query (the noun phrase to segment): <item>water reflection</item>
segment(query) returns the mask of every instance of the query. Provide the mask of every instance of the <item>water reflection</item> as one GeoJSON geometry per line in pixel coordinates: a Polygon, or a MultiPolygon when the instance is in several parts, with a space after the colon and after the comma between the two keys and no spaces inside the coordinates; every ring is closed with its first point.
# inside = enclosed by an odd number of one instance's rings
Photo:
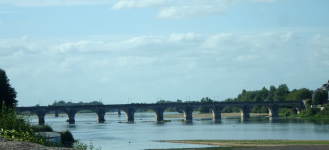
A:
{"type": "Polygon", "coordinates": [[[211,123],[215,124],[219,124],[223,123],[219,120],[213,120],[213,122],[211,123]]]}

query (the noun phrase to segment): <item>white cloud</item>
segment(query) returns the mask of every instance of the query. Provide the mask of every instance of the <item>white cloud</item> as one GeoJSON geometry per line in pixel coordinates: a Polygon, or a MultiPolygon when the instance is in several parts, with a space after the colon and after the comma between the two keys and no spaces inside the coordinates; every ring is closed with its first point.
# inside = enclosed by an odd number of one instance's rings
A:
{"type": "Polygon", "coordinates": [[[216,6],[208,5],[205,5],[201,6],[184,6],[174,7],[174,6],[166,8],[161,9],[157,15],[157,17],[161,18],[176,19],[188,18],[192,17],[196,17],[212,15],[225,14],[227,8],[225,7],[227,6],[216,6]]]}
{"type": "Polygon", "coordinates": [[[254,60],[260,57],[257,55],[241,55],[239,56],[238,57],[233,59],[235,61],[249,61],[254,60]]]}
{"type": "MultiPolygon", "coordinates": [[[[132,8],[151,7],[155,7],[159,9],[159,11],[155,17],[161,18],[172,19],[181,19],[186,18],[199,17],[213,15],[221,15],[226,13],[229,8],[239,5],[247,3],[249,1],[239,0],[182,0],[178,1],[170,0],[121,0],[112,6],[112,9],[118,10],[116,9],[132,8]]],[[[274,2],[279,0],[250,0],[249,2],[270,3],[274,2]]],[[[263,7],[262,9],[264,12],[265,10],[263,7]]]]}
{"type": "Polygon", "coordinates": [[[308,55],[309,63],[313,65],[314,67],[325,66],[329,66],[328,64],[329,60],[329,37],[318,34],[314,36],[307,42],[308,51],[308,55]]]}
{"type": "MultiPolygon", "coordinates": [[[[279,83],[284,83],[289,80],[296,80],[313,76],[312,72],[323,72],[320,67],[327,68],[329,63],[327,56],[329,56],[329,37],[321,35],[314,35],[313,37],[295,38],[306,34],[288,32],[284,33],[270,33],[239,35],[230,33],[223,33],[207,36],[195,33],[175,33],[159,36],[153,35],[141,36],[119,41],[110,41],[84,40],[60,42],[53,42],[57,39],[39,40],[30,37],[25,40],[20,39],[0,40],[0,66],[7,71],[13,85],[19,93],[19,99],[46,97],[50,99],[68,93],[73,93],[68,95],[85,101],[97,95],[111,96],[115,99],[119,99],[123,95],[130,94],[140,98],[155,97],[163,91],[173,96],[167,100],[176,100],[180,94],[188,94],[188,91],[201,97],[207,93],[214,84],[222,85],[233,85],[232,89],[236,88],[243,84],[250,86],[251,84],[258,89],[263,86],[279,83]],[[286,79],[292,72],[299,75],[286,79]],[[38,95],[34,91],[45,94],[38,95]],[[136,89],[140,89],[135,94],[136,89]]],[[[120,101],[109,101],[106,103],[120,103],[120,101]]],[[[217,88],[211,92],[218,92],[217,88]]],[[[228,87],[223,86],[223,90],[228,87]]]]}
{"type": "Polygon", "coordinates": [[[168,39],[171,42],[182,42],[187,41],[194,42],[202,40],[202,35],[200,34],[190,33],[184,34],[174,33],[170,35],[168,39]]]}
{"type": "Polygon", "coordinates": [[[112,9],[116,10],[119,9],[130,8],[134,8],[151,7],[157,7],[164,6],[167,2],[164,0],[122,0],[118,2],[112,6],[112,9]]]}
{"type": "Polygon", "coordinates": [[[103,0],[1,0],[0,3],[1,4],[11,4],[20,7],[39,7],[58,6],[66,6],[83,5],[87,5],[106,4],[113,4],[113,1],[103,0]]]}

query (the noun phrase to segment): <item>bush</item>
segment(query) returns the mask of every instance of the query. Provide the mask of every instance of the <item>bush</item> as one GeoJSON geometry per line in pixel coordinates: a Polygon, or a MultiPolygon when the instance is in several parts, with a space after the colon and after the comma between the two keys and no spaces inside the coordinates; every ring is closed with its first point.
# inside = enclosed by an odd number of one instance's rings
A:
{"type": "Polygon", "coordinates": [[[61,143],[66,147],[72,147],[72,145],[74,142],[75,141],[71,132],[67,130],[64,132],[59,132],[61,135],[61,143]]]}
{"type": "Polygon", "coordinates": [[[23,136],[23,137],[28,135],[28,137],[33,136],[34,134],[33,130],[30,127],[29,120],[21,116],[18,116],[15,110],[6,106],[4,102],[3,102],[1,110],[0,119],[0,127],[2,131],[2,135],[3,137],[5,133],[8,134],[15,134],[17,138],[17,136],[23,136]]]}
{"type": "Polygon", "coordinates": [[[305,102],[305,105],[312,105],[312,100],[311,99],[307,99],[305,102]]]}

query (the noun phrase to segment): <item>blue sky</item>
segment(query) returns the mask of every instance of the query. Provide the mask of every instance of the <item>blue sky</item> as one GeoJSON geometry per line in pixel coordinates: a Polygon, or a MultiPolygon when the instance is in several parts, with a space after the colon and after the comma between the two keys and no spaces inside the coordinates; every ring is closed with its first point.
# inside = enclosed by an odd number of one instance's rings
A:
{"type": "Polygon", "coordinates": [[[55,100],[61,100],[77,102],[81,101],[85,102],[102,99],[104,104],[113,104],[128,103],[128,98],[132,98],[132,102],[155,102],[158,96],[166,100],[186,100],[186,96],[193,100],[199,100],[205,96],[222,100],[236,97],[243,89],[250,90],[257,90],[272,85],[287,84],[290,90],[302,88],[316,89],[329,80],[329,1],[325,0],[190,0],[75,0],[0,0],[0,68],[6,70],[11,83],[18,93],[19,105],[28,106],[38,104],[40,99],[45,104],[50,104],[55,100]]]}

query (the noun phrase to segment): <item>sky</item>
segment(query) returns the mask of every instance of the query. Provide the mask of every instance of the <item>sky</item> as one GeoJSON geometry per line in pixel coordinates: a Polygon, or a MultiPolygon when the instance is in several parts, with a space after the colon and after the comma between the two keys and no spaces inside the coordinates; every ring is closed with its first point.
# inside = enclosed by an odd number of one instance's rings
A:
{"type": "Polygon", "coordinates": [[[287,84],[290,90],[304,88],[314,90],[329,80],[329,0],[167,0],[7,0],[0,0],[0,68],[5,70],[12,86],[17,92],[18,106],[34,106],[42,101],[42,105],[52,104],[56,100],[79,102],[101,101],[106,104],[149,103],[153,103],[160,99],[175,101],[179,99],[184,100],[199,100],[203,97],[208,97],[221,101],[227,98],[234,98],[243,90],[259,90],[266,86],[267,90],[272,85],[287,84]]]}

